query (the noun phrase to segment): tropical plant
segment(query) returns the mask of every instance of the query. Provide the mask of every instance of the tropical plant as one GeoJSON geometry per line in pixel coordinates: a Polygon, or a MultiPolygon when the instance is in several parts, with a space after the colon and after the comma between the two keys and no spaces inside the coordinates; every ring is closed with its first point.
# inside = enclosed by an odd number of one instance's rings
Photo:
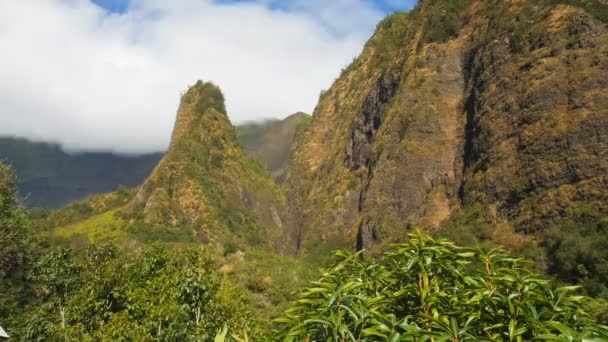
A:
{"type": "Polygon", "coordinates": [[[285,341],[497,341],[552,340],[560,341],[601,340],[608,337],[608,328],[592,321],[583,311],[580,303],[586,298],[574,294],[579,286],[559,286],[555,281],[544,278],[526,269],[526,260],[509,256],[502,248],[480,249],[459,247],[444,239],[435,240],[419,233],[409,235],[409,241],[398,245],[378,261],[362,259],[362,253],[336,252],[341,260],[325,270],[320,280],[302,291],[294,306],[286,312],[284,317],[276,320],[282,327],[285,341]]]}

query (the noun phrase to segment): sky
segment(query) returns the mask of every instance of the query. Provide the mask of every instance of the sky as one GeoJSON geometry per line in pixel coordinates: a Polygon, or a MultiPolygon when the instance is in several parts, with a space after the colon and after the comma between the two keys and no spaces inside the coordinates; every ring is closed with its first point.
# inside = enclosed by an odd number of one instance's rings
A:
{"type": "Polygon", "coordinates": [[[283,117],[299,111],[312,113],[321,90],[329,88],[341,70],[356,57],[382,17],[395,11],[411,9],[417,0],[29,0],[25,1],[0,1],[0,135],[19,136],[33,140],[61,143],[67,151],[111,151],[131,154],[165,150],[168,144],[181,94],[199,79],[216,83],[223,91],[229,116],[233,123],[283,117]]]}

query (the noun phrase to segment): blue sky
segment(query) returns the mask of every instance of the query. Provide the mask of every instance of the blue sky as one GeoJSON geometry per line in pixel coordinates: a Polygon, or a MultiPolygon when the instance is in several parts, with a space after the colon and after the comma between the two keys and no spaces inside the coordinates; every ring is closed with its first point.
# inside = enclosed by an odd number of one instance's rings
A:
{"type": "MultiPolygon", "coordinates": [[[[386,14],[389,14],[396,11],[410,10],[417,0],[368,0],[374,6],[386,14]]],[[[98,5],[113,13],[124,13],[128,8],[129,0],[90,0],[98,5]]],[[[218,2],[224,2],[228,3],[235,2],[254,2],[257,0],[218,0],[218,2]]],[[[285,1],[277,0],[270,3],[274,6],[278,6],[279,3],[285,1]]]]}
{"type": "Polygon", "coordinates": [[[117,13],[121,13],[126,11],[128,7],[129,1],[130,0],[92,0],[92,2],[93,2],[101,7],[102,7],[111,12],[117,13]]]}
{"type": "Polygon", "coordinates": [[[382,18],[391,12],[409,9],[416,0],[84,0],[0,1],[0,18],[2,23],[0,67],[0,106],[6,115],[0,115],[0,135],[15,135],[39,141],[55,141],[72,151],[98,150],[133,153],[157,151],[167,149],[181,94],[199,79],[219,84],[225,96],[228,114],[233,123],[285,117],[299,111],[312,113],[322,90],[328,89],[346,66],[358,55],[382,18]]]}

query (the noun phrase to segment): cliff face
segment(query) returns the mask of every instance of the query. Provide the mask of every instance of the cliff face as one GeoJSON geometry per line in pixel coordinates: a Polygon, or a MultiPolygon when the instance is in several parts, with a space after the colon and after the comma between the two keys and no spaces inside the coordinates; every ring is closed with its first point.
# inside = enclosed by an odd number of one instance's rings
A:
{"type": "Polygon", "coordinates": [[[280,249],[282,226],[281,216],[284,206],[281,192],[265,169],[257,162],[247,158],[237,142],[234,130],[226,114],[223,95],[216,85],[199,82],[183,95],[178,112],[169,150],[145,182],[129,206],[128,212],[148,224],[171,226],[191,226],[197,240],[205,243],[225,241],[235,239],[250,245],[260,245],[280,249]]]}
{"type": "Polygon", "coordinates": [[[537,232],[570,216],[582,205],[596,215],[608,215],[608,30],[601,16],[608,8],[602,2],[552,1],[456,1],[424,0],[409,14],[395,14],[382,22],[360,56],[320,99],[308,131],[297,139],[286,183],[290,233],[293,249],[309,250],[319,242],[375,249],[402,238],[410,226],[416,225],[432,231],[443,229],[455,216],[474,209],[488,222],[499,223],[514,232],[537,232]]]}
{"type": "Polygon", "coordinates": [[[572,215],[578,205],[584,205],[601,215],[608,213],[608,33],[606,24],[594,18],[593,13],[574,6],[560,5],[539,7],[524,3],[512,5],[504,4],[494,11],[504,10],[508,15],[494,24],[482,17],[473,23],[468,46],[466,65],[467,90],[465,99],[467,118],[465,161],[465,176],[462,188],[464,203],[478,202],[493,204],[497,219],[509,221],[519,232],[537,232],[572,215]],[[506,34],[510,22],[515,22],[510,36],[506,34]]]}

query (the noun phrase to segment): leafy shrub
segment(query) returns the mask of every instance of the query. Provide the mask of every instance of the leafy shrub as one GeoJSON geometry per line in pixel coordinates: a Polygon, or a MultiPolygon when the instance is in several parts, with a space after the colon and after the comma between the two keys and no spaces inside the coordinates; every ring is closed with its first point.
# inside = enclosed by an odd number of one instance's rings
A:
{"type": "Polygon", "coordinates": [[[234,241],[230,240],[228,241],[226,241],[223,245],[223,255],[225,256],[236,253],[238,249],[238,247],[236,243],[234,241]]]}
{"type": "Polygon", "coordinates": [[[283,324],[285,341],[429,341],[519,341],[535,339],[548,340],[579,340],[585,338],[608,338],[608,328],[590,320],[581,309],[581,302],[584,298],[573,293],[578,287],[557,287],[555,283],[529,271],[524,266],[524,260],[511,257],[499,248],[488,250],[459,247],[446,240],[435,240],[418,233],[411,234],[409,242],[398,245],[380,261],[361,260],[361,252],[354,254],[338,252],[342,260],[327,269],[320,280],[301,292],[300,298],[278,323],[283,324]]]}
{"type": "Polygon", "coordinates": [[[547,250],[549,271],[564,280],[570,282],[583,284],[590,295],[608,297],[608,248],[608,217],[602,220],[587,222],[572,222],[556,227],[548,232],[543,245],[547,250]]]}

